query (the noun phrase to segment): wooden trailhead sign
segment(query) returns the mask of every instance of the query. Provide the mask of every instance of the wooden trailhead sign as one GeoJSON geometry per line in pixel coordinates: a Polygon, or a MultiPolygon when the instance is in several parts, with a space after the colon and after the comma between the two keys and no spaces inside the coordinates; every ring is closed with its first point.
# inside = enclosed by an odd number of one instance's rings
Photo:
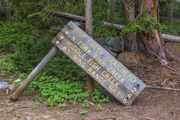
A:
{"type": "Polygon", "coordinates": [[[102,47],[86,33],[78,27],[75,23],[71,22],[69,22],[56,37],[52,41],[55,46],[51,49],[48,53],[35,68],[28,76],[18,88],[11,94],[10,99],[14,101],[16,101],[18,98],[47,64],[59,50],[63,51],[69,57],[85,71],[101,85],[114,97],[123,104],[126,105],[131,105],[135,99],[141,92],[145,87],[145,84],[137,77],[123,65],[115,58],[102,47]]]}
{"type": "Polygon", "coordinates": [[[78,27],[75,23],[71,22],[69,22],[62,30],[53,40],[53,44],[59,49],[62,51],[93,78],[101,85],[112,95],[119,101],[123,104],[126,105],[131,105],[135,99],[145,87],[145,84],[137,77],[123,65],[115,58],[102,47],[86,33],[78,27]]]}

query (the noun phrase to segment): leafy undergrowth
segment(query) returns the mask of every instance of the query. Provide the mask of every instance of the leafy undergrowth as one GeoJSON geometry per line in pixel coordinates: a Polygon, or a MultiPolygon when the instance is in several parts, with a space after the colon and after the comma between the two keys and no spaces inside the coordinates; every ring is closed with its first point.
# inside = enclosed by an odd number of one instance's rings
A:
{"type": "Polygon", "coordinates": [[[167,22],[163,22],[163,24],[165,24],[167,26],[165,30],[164,29],[163,33],[175,35],[179,36],[180,34],[180,24],[179,23],[175,23],[175,22],[171,24],[167,22]]]}
{"type": "Polygon", "coordinates": [[[62,78],[58,78],[53,76],[49,76],[45,75],[47,73],[43,73],[40,77],[33,82],[29,87],[30,91],[35,91],[33,90],[37,89],[40,91],[41,99],[42,97],[45,101],[47,105],[52,106],[56,104],[60,104],[58,105],[63,108],[68,106],[70,103],[70,105],[74,105],[77,103],[87,101],[92,101],[95,103],[101,103],[106,102],[110,99],[103,94],[102,93],[100,89],[96,89],[92,96],[92,99],[89,99],[89,95],[90,96],[86,91],[86,85],[84,81],[75,81],[68,79],[70,80],[62,80],[62,78]]]}
{"type": "MultiPolygon", "coordinates": [[[[84,71],[78,70],[80,71],[77,71],[78,68],[79,67],[75,66],[67,65],[71,62],[74,64],[71,60],[68,64],[68,58],[62,60],[64,60],[65,63],[61,65],[54,66],[52,65],[56,65],[56,60],[56,59],[61,60],[63,59],[61,59],[55,58],[55,60],[52,60],[48,66],[46,68],[32,83],[29,87],[29,91],[33,93],[36,90],[38,90],[40,94],[40,98],[45,101],[45,103],[49,106],[58,105],[59,103],[59,107],[63,109],[67,107],[69,106],[67,105],[75,105],[80,102],[84,104],[84,101],[92,101],[97,104],[107,102],[109,101],[109,98],[105,95],[102,92],[99,86],[96,87],[95,91],[92,96],[92,99],[90,99],[89,95],[86,91],[86,84],[85,79],[81,78],[82,74],[83,76],[85,75],[84,71]],[[62,68],[62,65],[64,69],[60,69],[62,68]],[[80,73],[76,73],[76,72],[78,72],[80,73]],[[53,76],[51,75],[54,74],[53,76]]],[[[18,70],[18,69],[12,62],[10,58],[5,58],[0,60],[1,69],[8,74],[13,72],[14,71],[18,70]]],[[[27,77],[28,73],[15,72],[13,73],[18,74],[18,75],[21,80],[23,80],[27,77]]],[[[58,62],[61,63],[61,61],[58,62]]]]}
{"type": "MultiPolygon", "coordinates": [[[[96,89],[92,96],[92,99],[90,99],[89,95],[86,91],[86,83],[85,79],[86,73],[81,69],[71,60],[66,56],[61,53],[53,58],[49,63],[42,73],[35,79],[29,87],[29,91],[32,92],[35,90],[38,90],[40,94],[40,98],[49,106],[57,105],[62,109],[66,108],[70,105],[75,105],[80,102],[85,108],[88,106],[90,100],[97,104],[101,103],[106,102],[110,99],[104,95],[100,88],[101,87],[96,87],[96,89]]],[[[0,33],[0,51],[9,51],[13,53],[10,56],[0,59],[0,71],[4,72],[8,77],[8,73],[17,75],[21,80],[24,80],[27,76],[46,54],[50,50],[51,46],[51,41],[56,34],[56,31],[46,30],[41,30],[28,23],[14,22],[1,22],[0,33]]],[[[85,114],[83,111],[81,114],[85,114]]]]}

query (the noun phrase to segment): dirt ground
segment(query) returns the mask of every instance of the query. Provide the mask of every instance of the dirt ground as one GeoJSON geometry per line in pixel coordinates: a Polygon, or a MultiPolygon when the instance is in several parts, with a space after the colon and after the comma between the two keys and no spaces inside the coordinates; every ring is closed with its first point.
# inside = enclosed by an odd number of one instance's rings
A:
{"type": "MultiPolygon", "coordinates": [[[[9,101],[6,94],[0,92],[0,120],[180,120],[180,91],[158,90],[145,88],[144,90],[138,97],[132,106],[128,107],[125,107],[119,104],[112,102],[107,103],[103,105],[103,110],[98,111],[95,105],[91,106],[87,115],[80,115],[79,113],[82,109],[79,104],[75,107],[68,108],[67,110],[62,110],[57,107],[48,107],[42,103],[37,107],[35,103],[38,98],[38,94],[23,94],[18,101],[14,103],[9,101]]],[[[159,86],[164,87],[168,87],[180,89],[180,62],[174,61],[170,62],[171,66],[176,69],[176,74],[170,70],[163,67],[153,56],[151,57],[147,56],[143,56],[142,58],[140,77],[147,85],[159,86]]],[[[169,44],[173,52],[180,61],[180,44],[169,44]]]]}

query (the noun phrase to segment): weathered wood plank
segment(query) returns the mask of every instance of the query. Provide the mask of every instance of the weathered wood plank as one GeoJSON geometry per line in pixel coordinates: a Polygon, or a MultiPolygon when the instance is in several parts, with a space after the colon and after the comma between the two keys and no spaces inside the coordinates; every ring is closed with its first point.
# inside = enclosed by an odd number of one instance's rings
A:
{"type": "MultiPolygon", "coordinates": [[[[86,34],[87,32],[90,36],[94,35],[92,34],[93,32],[93,28],[92,21],[93,23],[92,16],[92,0],[85,0],[85,26],[86,34]]],[[[93,93],[94,89],[94,81],[88,74],[87,79],[87,89],[88,93],[91,93],[89,94],[93,93]]]]}
{"type": "Polygon", "coordinates": [[[14,91],[10,97],[11,100],[16,101],[18,98],[30,84],[34,79],[42,70],[53,57],[57,52],[58,49],[55,47],[53,47],[48,53],[41,61],[36,67],[30,74],[23,82],[21,85],[22,86],[20,86],[14,91]]]}
{"type": "Polygon", "coordinates": [[[84,70],[92,77],[98,82],[117,99],[122,103],[126,105],[131,105],[132,103],[135,99],[145,87],[145,84],[137,77],[111,55],[102,47],[95,41],[86,33],[83,31],[76,25],[72,22],[70,22],[56,37],[53,42],[61,50],[67,55],[84,70]]]}
{"type": "MultiPolygon", "coordinates": [[[[100,75],[104,72],[102,71],[107,71],[102,67],[98,66],[98,63],[97,63],[93,65],[91,64],[92,60],[91,62],[91,57],[87,55],[86,54],[83,50],[79,51],[80,49],[81,48],[76,45],[71,41],[66,38],[65,39],[67,40],[62,41],[62,43],[57,47],[60,49],[65,53],[71,58],[72,58],[73,61],[81,67],[89,74],[95,79],[103,86],[106,88],[108,88],[109,85],[112,85],[111,81],[105,77],[100,75]],[[81,52],[81,54],[78,53],[81,52]]],[[[116,88],[118,92],[119,87],[116,87],[116,88]]]]}

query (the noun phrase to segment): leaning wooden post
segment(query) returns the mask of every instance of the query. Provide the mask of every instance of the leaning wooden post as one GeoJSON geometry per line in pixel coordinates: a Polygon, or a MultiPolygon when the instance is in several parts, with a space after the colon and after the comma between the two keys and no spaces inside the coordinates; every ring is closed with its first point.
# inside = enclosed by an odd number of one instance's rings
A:
{"type": "MultiPolygon", "coordinates": [[[[88,33],[91,37],[93,32],[92,21],[93,23],[92,14],[92,0],[85,0],[85,28],[87,33],[88,33]]],[[[87,90],[90,94],[91,93],[94,91],[94,81],[88,74],[87,79],[87,90]]]]}
{"type": "Polygon", "coordinates": [[[42,70],[46,65],[53,57],[57,52],[57,48],[55,47],[53,47],[49,52],[41,61],[36,67],[30,74],[23,82],[21,85],[21,86],[18,87],[15,92],[14,91],[10,97],[11,100],[16,101],[18,98],[23,92],[30,84],[34,79],[42,70]]]}

